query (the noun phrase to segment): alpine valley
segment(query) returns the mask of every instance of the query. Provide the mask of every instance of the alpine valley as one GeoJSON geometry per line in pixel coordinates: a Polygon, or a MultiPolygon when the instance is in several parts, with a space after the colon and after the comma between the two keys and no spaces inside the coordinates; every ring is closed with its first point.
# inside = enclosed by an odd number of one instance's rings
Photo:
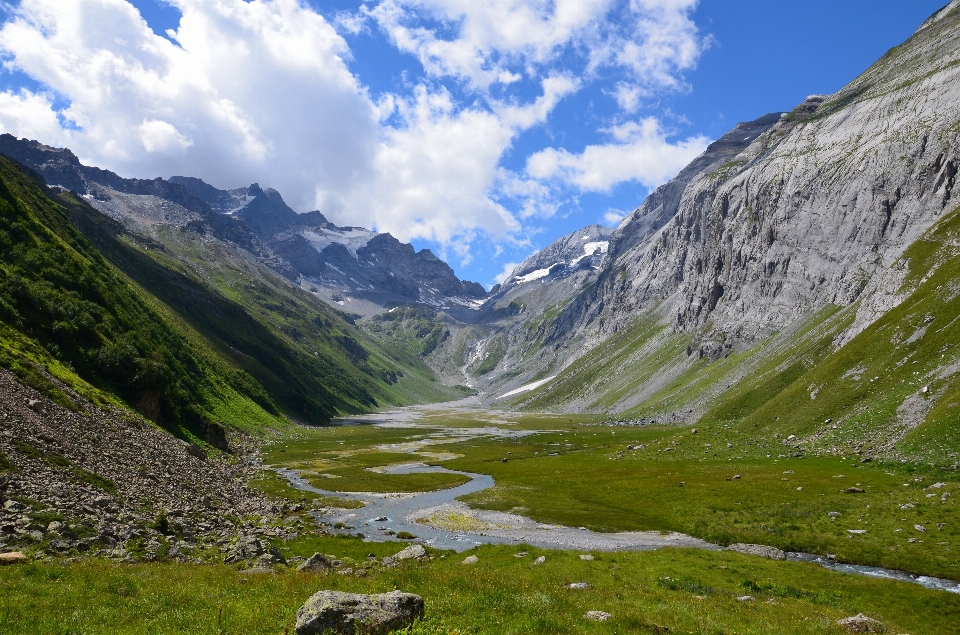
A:
{"type": "Polygon", "coordinates": [[[276,190],[255,184],[222,191],[190,175],[142,181],[84,164],[68,149],[0,134],[0,553],[18,566],[0,570],[0,632],[277,633],[288,627],[322,571],[324,588],[368,593],[411,587],[427,599],[426,616],[411,627],[415,633],[731,633],[960,632],[960,558],[960,190],[960,0],[953,0],[844,88],[735,126],[613,228],[594,224],[565,236],[528,258],[492,290],[462,279],[438,256],[367,228],[337,226],[317,211],[297,214],[276,190]],[[419,527],[472,537],[480,559],[462,564],[439,541],[413,552],[390,540],[417,537],[357,508],[390,498],[460,486],[481,474],[496,483],[415,517],[419,527]],[[945,580],[939,591],[906,582],[839,574],[810,563],[780,562],[786,552],[945,580]],[[702,550],[625,551],[590,541],[617,532],[673,532],[702,550]],[[568,546],[505,533],[520,513],[534,525],[584,532],[568,546]]]}

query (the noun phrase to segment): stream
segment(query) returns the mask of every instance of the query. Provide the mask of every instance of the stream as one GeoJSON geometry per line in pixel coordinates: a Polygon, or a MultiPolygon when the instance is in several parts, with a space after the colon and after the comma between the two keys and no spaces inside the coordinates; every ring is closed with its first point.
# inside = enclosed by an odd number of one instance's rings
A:
{"type": "MultiPolygon", "coordinates": [[[[460,552],[482,544],[524,544],[551,549],[590,551],[631,551],[656,549],[667,546],[721,550],[722,547],[680,533],[640,532],[600,533],[585,529],[540,523],[519,514],[472,509],[457,498],[494,487],[493,476],[452,470],[419,461],[386,467],[381,472],[389,474],[436,473],[459,474],[471,478],[467,483],[443,490],[417,493],[395,493],[341,492],[314,487],[294,469],[274,468],[293,488],[332,497],[365,502],[364,507],[355,509],[326,508],[311,513],[318,522],[327,525],[329,530],[363,536],[364,540],[382,542],[396,540],[395,533],[406,532],[415,535],[418,542],[436,548],[460,552]]],[[[960,582],[926,576],[920,576],[897,570],[838,562],[829,557],[801,552],[787,552],[787,560],[815,563],[837,572],[916,583],[928,588],[960,594],[960,582]]],[[[413,453],[430,442],[404,444],[406,450],[413,453]]],[[[503,432],[510,434],[514,432],[487,428],[482,433],[503,432]]],[[[468,436],[474,436],[479,430],[472,430],[468,436]]]]}

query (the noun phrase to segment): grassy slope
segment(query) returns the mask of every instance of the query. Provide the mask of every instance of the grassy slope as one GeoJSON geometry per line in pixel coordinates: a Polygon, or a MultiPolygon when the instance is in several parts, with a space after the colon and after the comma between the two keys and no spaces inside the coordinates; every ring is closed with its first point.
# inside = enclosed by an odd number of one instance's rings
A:
{"type": "Polygon", "coordinates": [[[0,158],[0,299],[1,363],[67,407],[72,405],[70,397],[55,387],[45,376],[44,370],[99,404],[119,403],[118,397],[155,415],[168,427],[202,437],[202,427],[214,411],[226,410],[255,421],[276,422],[276,418],[262,408],[276,411],[257,383],[225,380],[210,352],[195,347],[154,309],[145,293],[130,283],[69,223],[63,208],[49,199],[43,190],[13,163],[0,158]]]}
{"type": "Polygon", "coordinates": [[[65,193],[60,200],[69,209],[72,220],[108,259],[156,299],[169,319],[185,332],[196,333],[237,376],[261,384],[269,396],[285,414],[302,421],[317,423],[338,415],[368,411],[382,405],[441,400],[450,396],[436,385],[429,370],[415,360],[394,360],[365,334],[331,308],[275,276],[251,257],[221,242],[163,227],[158,233],[160,243],[127,234],[121,226],[65,193]]]}

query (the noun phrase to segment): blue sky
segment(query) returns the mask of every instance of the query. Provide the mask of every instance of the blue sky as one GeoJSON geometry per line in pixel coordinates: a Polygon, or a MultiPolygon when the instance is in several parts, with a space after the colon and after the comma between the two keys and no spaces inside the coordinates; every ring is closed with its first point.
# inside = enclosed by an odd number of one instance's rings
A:
{"type": "Polygon", "coordinates": [[[809,94],[834,92],[914,31],[945,0],[700,0],[307,0],[223,0],[217,4],[203,0],[26,0],[6,7],[0,41],[5,70],[0,74],[0,130],[73,149],[83,161],[134,177],[192,175],[224,188],[256,183],[278,189],[297,211],[319,209],[338,224],[376,227],[445,257],[461,277],[490,285],[511,266],[562,235],[594,222],[612,224],[735,123],[791,108],[809,94]]]}

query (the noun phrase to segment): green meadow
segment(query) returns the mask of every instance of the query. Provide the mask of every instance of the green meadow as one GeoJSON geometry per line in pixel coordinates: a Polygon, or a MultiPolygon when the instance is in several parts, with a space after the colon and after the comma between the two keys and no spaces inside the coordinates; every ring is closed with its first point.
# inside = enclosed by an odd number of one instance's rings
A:
{"type": "MultiPolygon", "coordinates": [[[[643,552],[592,553],[594,561],[580,560],[580,553],[523,546],[484,545],[468,552],[480,559],[474,566],[461,564],[467,554],[430,550],[431,559],[384,568],[375,560],[398,552],[409,543],[373,543],[348,535],[328,536],[317,530],[275,543],[288,558],[322,552],[343,560],[350,573],[306,574],[282,566],[272,574],[242,572],[243,567],[222,565],[215,550],[207,553],[208,565],[168,562],[122,565],[99,560],[38,562],[0,570],[0,633],[277,634],[292,632],[298,606],[320,588],[371,593],[400,589],[424,596],[427,616],[409,632],[434,635],[561,633],[683,633],[694,634],[841,633],[835,621],[861,612],[883,622],[890,633],[941,634],[960,631],[960,595],[927,589],[915,584],[831,572],[815,564],[774,561],[731,552],[668,548],[643,552]],[[608,622],[592,622],[583,616],[594,609],[612,614],[608,622]],[[571,582],[588,582],[590,589],[568,590],[571,582]]],[[[420,462],[493,475],[497,486],[465,498],[473,507],[517,512],[541,521],[605,531],[640,530],[679,531],[720,544],[752,542],[793,550],[835,554],[838,560],[958,579],[957,479],[955,473],[908,464],[863,463],[841,458],[792,458],[778,437],[751,437],[724,425],[697,428],[673,426],[613,427],[594,416],[539,415],[459,410],[425,412],[414,427],[351,425],[301,429],[263,450],[264,464],[297,468],[312,482],[329,491],[424,491],[456,486],[463,477],[446,474],[394,475],[370,470],[400,463],[420,462]]],[[[293,489],[266,468],[252,483],[271,496],[303,503],[306,510],[348,502],[293,489]]]]}

